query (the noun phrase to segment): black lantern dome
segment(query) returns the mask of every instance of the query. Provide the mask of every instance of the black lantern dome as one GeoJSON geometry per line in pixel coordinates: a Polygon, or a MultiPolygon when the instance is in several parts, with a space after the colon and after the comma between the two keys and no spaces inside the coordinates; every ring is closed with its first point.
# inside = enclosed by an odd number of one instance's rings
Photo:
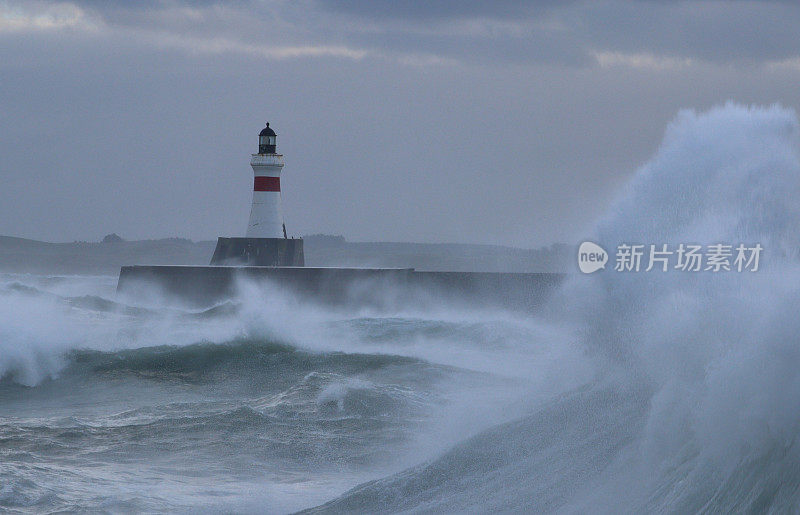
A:
{"type": "Polygon", "coordinates": [[[269,127],[269,123],[267,121],[266,127],[260,132],[259,137],[259,154],[276,154],[276,133],[269,127]]]}

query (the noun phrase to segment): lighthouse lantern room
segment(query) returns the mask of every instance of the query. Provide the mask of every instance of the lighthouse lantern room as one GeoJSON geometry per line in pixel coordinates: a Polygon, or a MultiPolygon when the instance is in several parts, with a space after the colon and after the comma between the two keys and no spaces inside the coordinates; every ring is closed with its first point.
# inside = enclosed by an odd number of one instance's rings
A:
{"type": "Polygon", "coordinates": [[[266,127],[260,132],[259,137],[259,150],[258,154],[276,154],[276,133],[269,127],[269,123],[267,121],[266,127]]]}

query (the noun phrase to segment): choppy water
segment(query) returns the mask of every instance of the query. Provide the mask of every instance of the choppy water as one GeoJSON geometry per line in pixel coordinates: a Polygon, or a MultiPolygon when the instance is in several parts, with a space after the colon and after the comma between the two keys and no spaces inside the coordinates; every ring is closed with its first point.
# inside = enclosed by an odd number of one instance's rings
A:
{"type": "Polygon", "coordinates": [[[414,313],[381,314],[303,305],[277,292],[253,290],[250,296],[203,311],[161,306],[128,306],[114,301],[115,277],[0,276],[0,351],[0,507],[27,510],[87,509],[149,511],[206,509],[286,512],[320,503],[365,480],[395,472],[442,451],[452,441],[524,412],[528,365],[538,358],[527,353],[528,341],[542,337],[539,325],[500,313],[414,313]]]}
{"type": "Polygon", "coordinates": [[[779,107],[755,109],[729,105],[701,114],[682,112],[668,129],[660,151],[635,176],[591,237],[608,249],[620,243],[759,242],[766,248],[759,273],[600,273],[570,278],[539,314],[523,315],[428,303],[424,309],[409,305],[380,311],[307,305],[272,289],[246,285],[237,300],[203,311],[162,304],[128,306],[113,295],[115,277],[1,276],[0,285],[0,508],[36,512],[49,510],[286,512],[307,509],[317,512],[798,512],[800,504],[800,451],[796,443],[800,422],[800,269],[800,175],[797,116],[779,107]]]}

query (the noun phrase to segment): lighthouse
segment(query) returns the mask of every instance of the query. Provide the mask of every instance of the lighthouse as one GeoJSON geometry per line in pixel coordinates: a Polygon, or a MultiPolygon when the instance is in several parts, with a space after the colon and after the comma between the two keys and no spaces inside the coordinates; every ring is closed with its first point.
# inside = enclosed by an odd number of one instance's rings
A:
{"type": "Polygon", "coordinates": [[[210,265],[235,266],[304,266],[303,240],[299,238],[289,238],[286,229],[282,214],[280,177],[284,164],[283,155],[277,153],[276,134],[268,122],[258,135],[258,153],[251,154],[250,164],[254,174],[251,213],[245,237],[219,237],[210,265]]]}
{"type": "Polygon", "coordinates": [[[260,132],[259,137],[258,154],[252,154],[250,164],[254,172],[253,197],[250,218],[246,234],[248,238],[287,238],[281,207],[281,199],[280,176],[284,163],[282,155],[277,153],[276,134],[267,123],[265,128],[260,132]]]}

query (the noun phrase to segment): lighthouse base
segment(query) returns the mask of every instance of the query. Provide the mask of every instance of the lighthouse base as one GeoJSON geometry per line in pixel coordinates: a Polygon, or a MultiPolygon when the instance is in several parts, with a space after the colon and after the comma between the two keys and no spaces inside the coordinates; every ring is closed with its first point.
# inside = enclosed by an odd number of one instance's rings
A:
{"type": "Polygon", "coordinates": [[[303,239],[274,238],[249,238],[235,237],[229,238],[219,237],[210,265],[221,266],[285,266],[300,267],[304,266],[303,239]]]}

